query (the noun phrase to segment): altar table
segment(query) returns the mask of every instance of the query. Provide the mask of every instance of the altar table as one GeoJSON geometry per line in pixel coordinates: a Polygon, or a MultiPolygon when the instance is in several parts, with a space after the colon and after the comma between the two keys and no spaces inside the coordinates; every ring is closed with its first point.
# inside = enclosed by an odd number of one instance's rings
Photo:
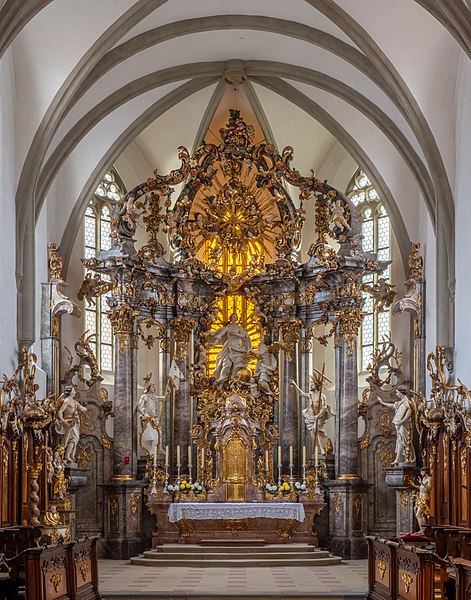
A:
{"type": "Polygon", "coordinates": [[[169,506],[168,517],[172,524],[184,519],[189,520],[225,520],[248,519],[275,519],[292,520],[303,522],[305,518],[304,506],[302,504],[289,502],[281,503],[243,503],[239,502],[209,503],[197,503],[186,502],[182,503],[174,503],[169,506]]]}

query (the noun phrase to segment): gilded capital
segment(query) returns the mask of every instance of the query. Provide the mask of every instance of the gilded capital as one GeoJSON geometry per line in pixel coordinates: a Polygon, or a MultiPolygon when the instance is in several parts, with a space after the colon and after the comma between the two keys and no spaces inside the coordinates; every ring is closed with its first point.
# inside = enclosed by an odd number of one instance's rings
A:
{"type": "Polygon", "coordinates": [[[179,318],[174,318],[169,322],[172,330],[172,337],[176,344],[176,352],[178,357],[182,360],[187,350],[191,334],[195,325],[195,321],[181,317],[179,318]]]}
{"type": "Polygon", "coordinates": [[[285,319],[279,320],[278,327],[279,325],[279,341],[282,347],[285,351],[290,361],[296,344],[301,339],[302,321],[298,318],[294,317],[285,319]]]}
{"type": "Polygon", "coordinates": [[[364,314],[360,308],[350,308],[342,310],[335,311],[334,315],[335,319],[339,325],[340,333],[344,335],[347,345],[347,349],[348,355],[352,355],[354,350],[354,344],[358,334],[358,330],[362,322],[364,314]]]}
{"type": "Polygon", "coordinates": [[[139,311],[133,309],[123,304],[119,304],[115,309],[109,310],[107,314],[112,326],[114,334],[117,335],[119,342],[119,349],[120,353],[124,353],[127,343],[128,337],[134,333],[134,322],[139,313],[139,311]]]}

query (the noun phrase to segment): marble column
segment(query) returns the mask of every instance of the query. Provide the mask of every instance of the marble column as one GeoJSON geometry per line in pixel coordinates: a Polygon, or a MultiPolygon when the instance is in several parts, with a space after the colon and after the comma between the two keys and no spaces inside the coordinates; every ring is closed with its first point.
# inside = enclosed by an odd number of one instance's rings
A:
{"type": "Polygon", "coordinates": [[[137,312],[127,307],[118,307],[110,311],[109,315],[115,334],[115,374],[114,397],[114,426],[112,468],[112,479],[116,481],[134,480],[137,474],[136,445],[135,437],[137,428],[134,405],[134,398],[136,378],[134,371],[135,365],[134,332],[134,320],[137,312]]]}
{"type": "Polygon", "coordinates": [[[187,449],[191,442],[191,426],[190,381],[190,350],[189,346],[191,337],[191,333],[195,323],[191,320],[182,317],[173,319],[171,323],[172,331],[172,337],[174,341],[174,358],[177,366],[181,372],[182,378],[180,382],[179,389],[174,389],[173,430],[173,451],[171,461],[171,473],[176,473],[176,447],[180,445],[181,467],[181,474],[188,473],[188,458],[187,449]]]}
{"type": "Polygon", "coordinates": [[[280,389],[279,420],[280,440],[280,444],[282,448],[282,456],[283,474],[289,473],[289,447],[293,446],[293,455],[294,473],[299,475],[300,455],[299,449],[300,437],[300,401],[297,396],[295,388],[288,383],[292,380],[297,381],[297,370],[296,351],[292,351],[291,360],[287,352],[281,352],[281,359],[282,366],[281,373],[282,379],[280,389]]]}
{"type": "Polygon", "coordinates": [[[336,350],[336,382],[337,446],[335,450],[336,458],[336,477],[340,480],[359,480],[358,413],[358,393],[357,350],[356,339],[353,343],[353,349],[351,353],[346,342],[341,335],[336,350]]]}

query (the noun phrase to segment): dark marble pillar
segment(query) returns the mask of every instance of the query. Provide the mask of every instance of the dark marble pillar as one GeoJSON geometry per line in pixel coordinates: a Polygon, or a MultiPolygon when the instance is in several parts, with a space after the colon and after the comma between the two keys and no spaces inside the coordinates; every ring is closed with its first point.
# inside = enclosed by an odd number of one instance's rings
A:
{"type": "Polygon", "coordinates": [[[115,334],[115,374],[114,397],[114,427],[112,473],[112,479],[117,481],[135,480],[137,473],[136,446],[136,435],[137,429],[135,413],[136,373],[135,375],[134,320],[136,312],[129,308],[121,306],[110,311],[109,315],[115,334]]]}
{"type": "Polygon", "coordinates": [[[353,351],[349,352],[348,346],[341,335],[336,351],[336,384],[337,436],[336,459],[337,479],[344,480],[352,480],[359,479],[358,440],[358,387],[357,354],[356,339],[353,344],[353,351]]]}
{"type": "Polygon", "coordinates": [[[192,427],[191,420],[190,383],[190,347],[191,333],[194,326],[194,321],[184,318],[176,318],[171,321],[172,333],[172,338],[174,342],[174,357],[176,364],[180,371],[182,377],[178,389],[173,390],[173,443],[171,461],[171,473],[176,474],[176,448],[180,445],[181,467],[181,474],[188,473],[188,454],[187,449],[191,442],[190,432],[192,427]]]}
{"type": "Polygon", "coordinates": [[[291,361],[287,352],[282,352],[280,358],[282,366],[281,373],[282,377],[280,389],[279,418],[280,440],[280,444],[282,448],[282,457],[283,473],[288,473],[289,459],[289,447],[293,446],[293,455],[294,473],[299,474],[300,457],[301,455],[299,448],[300,438],[300,420],[301,416],[300,407],[300,400],[297,395],[294,387],[289,384],[291,380],[297,381],[298,374],[297,369],[296,353],[294,350],[291,356],[291,361]]]}

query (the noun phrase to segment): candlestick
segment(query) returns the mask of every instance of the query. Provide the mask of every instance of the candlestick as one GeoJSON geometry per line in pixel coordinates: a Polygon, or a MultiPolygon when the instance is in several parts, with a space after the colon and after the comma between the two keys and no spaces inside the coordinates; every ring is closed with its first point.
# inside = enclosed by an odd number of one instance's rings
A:
{"type": "Polygon", "coordinates": [[[293,448],[291,445],[289,448],[289,455],[290,465],[293,465],[293,448]]]}
{"type": "Polygon", "coordinates": [[[165,452],[165,466],[168,467],[169,463],[169,447],[170,446],[166,445],[165,452]]]}
{"type": "Polygon", "coordinates": [[[176,460],[177,466],[180,465],[181,465],[180,458],[181,458],[180,453],[180,447],[181,446],[177,445],[176,450],[176,460]]]}
{"type": "Polygon", "coordinates": [[[281,447],[279,444],[278,449],[278,462],[280,466],[281,464],[281,447]]]}
{"type": "Polygon", "coordinates": [[[303,465],[301,466],[305,466],[306,464],[306,446],[303,446],[302,453],[303,461],[303,465]]]}

